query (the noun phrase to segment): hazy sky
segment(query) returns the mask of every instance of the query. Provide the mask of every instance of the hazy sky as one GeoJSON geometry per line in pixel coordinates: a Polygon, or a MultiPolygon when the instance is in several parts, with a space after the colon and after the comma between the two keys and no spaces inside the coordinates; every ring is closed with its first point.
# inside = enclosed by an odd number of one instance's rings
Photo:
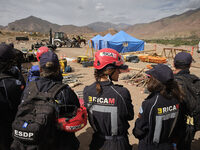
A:
{"type": "Polygon", "coordinates": [[[86,25],[97,21],[117,23],[125,23],[130,24],[145,23],[149,22],[154,21],[161,18],[176,14],[180,14],[186,11],[191,9],[195,9],[200,7],[200,0],[0,0],[0,25],[5,26],[12,22],[16,20],[22,19],[32,15],[33,16],[38,17],[44,20],[61,25],[67,25],[71,24],[79,26],[86,25]]]}

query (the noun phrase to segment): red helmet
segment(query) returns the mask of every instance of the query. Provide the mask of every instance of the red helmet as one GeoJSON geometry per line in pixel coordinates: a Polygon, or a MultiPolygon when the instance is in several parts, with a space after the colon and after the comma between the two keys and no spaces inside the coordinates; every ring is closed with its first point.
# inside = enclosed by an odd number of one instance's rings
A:
{"type": "Polygon", "coordinates": [[[38,61],[40,61],[40,56],[44,53],[48,52],[49,50],[49,48],[44,46],[40,47],[37,51],[36,56],[38,61]]]}
{"type": "Polygon", "coordinates": [[[108,48],[105,48],[100,50],[95,53],[94,68],[99,69],[101,69],[105,67],[110,64],[111,65],[112,65],[119,68],[119,69],[123,69],[125,70],[129,67],[126,65],[124,65],[124,62],[122,57],[121,56],[116,50],[108,48]]]}
{"type": "Polygon", "coordinates": [[[75,132],[80,130],[87,125],[87,111],[86,107],[82,106],[80,108],[76,109],[76,111],[74,117],[66,117],[70,115],[68,114],[66,114],[66,116],[61,117],[57,119],[57,121],[61,129],[67,132],[75,132]]]}

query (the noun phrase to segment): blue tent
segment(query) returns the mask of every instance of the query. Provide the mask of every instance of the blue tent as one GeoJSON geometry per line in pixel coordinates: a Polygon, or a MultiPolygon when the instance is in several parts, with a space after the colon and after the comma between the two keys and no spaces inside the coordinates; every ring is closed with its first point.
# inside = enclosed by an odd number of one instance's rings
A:
{"type": "Polygon", "coordinates": [[[107,48],[107,41],[112,38],[112,35],[109,33],[107,34],[103,37],[99,39],[99,47],[100,49],[105,48],[107,48]]]}
{"type": "Polygon", "coordinates": [[[121,31],[119,32],[114,35],[113,36],[110,40],[108,40],[107,44],[108,48],[111,48],[116,50],[120,53],[130,52],[135,51],[140,51],[144,50],[144,41],[137,39],[131,36],[125,32],[123,31],[121,31]]]}
{"type": "Polygon", "coordinates": [[[100,49],[99,48],[99,39],[103,37],[101,35],[97,35],[91,39],[92,43],[92,47],[96,50],[100,49]]]}

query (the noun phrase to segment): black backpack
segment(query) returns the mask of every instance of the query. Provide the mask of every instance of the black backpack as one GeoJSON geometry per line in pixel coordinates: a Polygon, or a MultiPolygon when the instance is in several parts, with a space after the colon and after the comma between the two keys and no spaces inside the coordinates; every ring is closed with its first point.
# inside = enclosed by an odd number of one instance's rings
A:
{"type": "Polygon", "coordinates": [[[180,84],[181,84],[185,94],[186,98],[186,102],[188,114],[189,115],[194,118],[194,128],[196,131],[200,130],[200,80],[197,76],[193,75],[189,75],[185,74],[186,75],[182,75],[176,76],[176,78],[180,84]]]}
{"type": "Polygon", "coordinates": [[[19,141],[20,143],[33,145],[37,145],[40,143],[39,142],[43,141],[43,138],[50,138],[52,133],[53,135],[53,130],[55,130],[56,122],[57,111],[56,110],[55,97],[58,92],[62,89],[68,85],[62,84],[56,84],[47,91],[49,92],[39,92],[35,81],[33,81],[29,83],[29,93],[26,99],[19,105],[17,114],[14,121],[12,125],[13,132],[13,136],[14,140],[19,141]]]}

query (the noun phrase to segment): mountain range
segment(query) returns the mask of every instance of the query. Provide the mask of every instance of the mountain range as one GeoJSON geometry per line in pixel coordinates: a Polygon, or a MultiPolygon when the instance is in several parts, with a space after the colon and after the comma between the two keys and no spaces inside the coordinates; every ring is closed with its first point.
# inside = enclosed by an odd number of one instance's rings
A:
{"type": "Polygon", "coordinates": [[[51,27],[53,31],[60,31],[68,33],[81,32],[86,33],[91,32],[95,32],[86,26],[80,27],[79,27],[72,25],[62,25],[54,24],[45,20],[43,20],[39,18],[32,16],[19,20],[17,20],[13,22],[8,24],[9,25],[4,28],[8,30],[18,31],[22,31],[37,32],[45,33],[49,32],[49,31],[51,27]]]}
{"type": "Polygon", "coordinates": [[[164,18],[153,22],[142,24],[138,24],[128,27],[128,29],[126,29],[126,32],[137,37],[148,39],[156,38],[160,38],[164,39],[169,38],[183,38],[196,37],[200,38],[200,8],[199,8],[195,10],[191,10],[179,15],[175,15],[164,18]]]}
{"type": "Polygon", "coordinates": [[[3,29],[5,27],[1,25],[0,24],[0,29],[3,29]]]}
{"type": "MultiPolygon", "coordinates": [[[[121,30],[126,28],[131,25],[125,24],[115,24],[107,22],[106,23],[102,22],[97,22],[89,24],[86,26],[65,25],[61,25],[55,24],[52,23],[34,16],[30,16],[28,17],[23,19],[17,20],[13,22],[8,24],[8,26],[4,27],[5,28],[4,29],[16,31],[21,31],[40,32],[45,33],[49,32],[49,30],[51,27],[53,31],[61,31],[69,34],[78,33],[89,33],[98,32],[102,32],[109,29],[109,28],[113,28],[117,30],[121,30]]],[[[1,26],[2,27],[3,29],[3,26],[1,26]]]]}
{"type": "Polygon", "coordinates": [[[114,24],[109,22],[96,22],[94,23],[88,24],[87,26],[93,30],[97,32],[102,32],[109,29],[110,28],[112,28],[119,31],[119,30],[123,30],[129,27],[131,25],[122,23],[118,24],[114,24]]]}
{"type": "Polygon", "coordinates": [[[122,24],[115,24],[108,22],[97,22],[89,24],[85,26],[65,25],[60,25],[52,23],[34,16],[32,16],[9,23],[6,27],[0,26],[0,29],[5,29],[15,31],[19,31],[40,32],[45,33],[49,32],[50,27],[54,31],[60,31],[64,32],[68,34],[76,34],[91,33],[95,33],[99,32],[100,33],[112,28],[118,31],[123,30],[135,37],[138,38],[146,39],[161,38],[165,39],[166,38],[176,38],[180,37],[184,38],[193,37],[200,37],[200,8],[197,9],[188,11],[179,15],[174,15],[154,21],[149,23],[137,24],[133,25],[127,24],[120,23],[122,24]]]}

